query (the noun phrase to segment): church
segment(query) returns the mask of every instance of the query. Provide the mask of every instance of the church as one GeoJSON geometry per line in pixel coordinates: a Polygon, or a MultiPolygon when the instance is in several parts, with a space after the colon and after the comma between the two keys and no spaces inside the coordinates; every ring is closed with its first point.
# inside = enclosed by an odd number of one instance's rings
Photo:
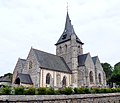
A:
{"type": "Polygon", "coordinates": [[[33,48],[31,48],[26,59],[23,59],[19,58],[16,64],[15,68],[13,72],[12,85],[19,85],[27,87],[37,87],[35,88],[42,87],[51,87],[55,88],[70,87],[74,88],[75,87],[105,87],[106,85],[106,76],[104,71],[102,67],[99,59],[98,56],[91,57],[90,53],[83,53],[83,46],[84,44],[79,38],[76,34],[71,22],[68,11],[67,12],[65,26],[62,34],[55,45],[56,47],[56,55],[54,54],[49,53],[33,48]]]}

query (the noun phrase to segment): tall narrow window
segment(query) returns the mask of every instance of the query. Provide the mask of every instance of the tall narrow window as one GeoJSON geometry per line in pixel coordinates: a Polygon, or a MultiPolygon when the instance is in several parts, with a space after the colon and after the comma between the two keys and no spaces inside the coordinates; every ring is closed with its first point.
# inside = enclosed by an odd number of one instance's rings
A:
{"type": "Polygon", "coordinates": [[[78,53],[80,53],[80,46],[78,46],[78,53]]]}
{"type": "Polygon", "coordinates": [[[65,43],[65,53],[67,53],[67,45],[65,43]]]}
{"type": "Polygon", "coordinates": [[[46,84],[50,84],[51,78],[51,76],[49,72],[46,76],[46,84]]]}
{"type": "Polygon", "coordinates": [[[62,86],[65,87],[66,87],[66,76],[64,76],[62,82],[62,86]]]}
{"type": "Polygon", "coordinates": [[[59,52],[62,53],[62,47],[60,45],[59,50],[59,52]]]}
{"type": "Polygon", "coordinates": [[[99,80],[100,85],[101,83],[101,76],[100,72],[98,76],[99,80]]]}
{"type": "Polygon", "coordinates": [[[94,72],[90,71],[89,75],[90,81],[90,83],[93,83],[93,73],[94,72]]]}
{"type": "Polygon", "coordinates": [[[30,62],[29,60],[29,69],[31,69],[33,65],[31,60],[30,62]]]}

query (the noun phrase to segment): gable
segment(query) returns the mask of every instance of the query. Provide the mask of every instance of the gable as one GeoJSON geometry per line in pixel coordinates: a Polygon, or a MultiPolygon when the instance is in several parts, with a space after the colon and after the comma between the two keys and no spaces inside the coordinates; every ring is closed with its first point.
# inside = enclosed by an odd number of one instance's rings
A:
{"type": "Polygon", "coordinates": [[[94,59],[94,64],[96,68],[103,71],[103,69],[99,59],[98,56],[92,57],[93,61],[94,59]]]}

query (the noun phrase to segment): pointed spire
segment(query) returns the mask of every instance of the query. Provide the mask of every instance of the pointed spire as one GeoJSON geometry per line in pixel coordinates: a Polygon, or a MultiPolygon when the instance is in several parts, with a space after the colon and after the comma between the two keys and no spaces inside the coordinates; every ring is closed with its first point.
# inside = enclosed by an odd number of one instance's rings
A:
{"type": "Polygon", "coordinates": [[[80,39],[79,39],[75,33],[73,26],[71,23],[71,22],[68,11],[67,12],[66,18],[65,27],[63,33],[56,44],[54,45],[57,45],[66,41],[67,41],[71,39],[71,35],[74,34],[76,35],[76,41],[82,44],[83,44],[80,39]]]}

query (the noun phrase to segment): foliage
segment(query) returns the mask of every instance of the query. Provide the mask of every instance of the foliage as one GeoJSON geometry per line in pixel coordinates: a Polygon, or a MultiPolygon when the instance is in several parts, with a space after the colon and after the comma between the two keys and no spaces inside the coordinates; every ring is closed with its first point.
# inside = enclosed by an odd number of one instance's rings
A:
{"type": "Polygon", "coordinates": [[[45,95],[46,93],[46,88],[42,87],[41,87],[37,89],[37,94],[40,95],[45,95]]]}
{"type": "Polygon", "coordinates": [[[25,95],[35,95],[35,88],[27,88],[29,89],[25,89],[24,92],[25,95]]]}
{"type": "Polygon", "coordinates": [[[10,95],[11,93],[11,88],[7,86],[1,89],[1,94],[4,95],[10,95]]]}
{"type": "Polygon", "coordinates": [[[65,92],[62,92],[66,95],[69,95],[73,93],[73,89],[70,87],[66,87],[66,89],[65,87],[63,91],[65,92]]]}
{"type": "Polygon", "coordinates": [[[46,93],[48,95],[54,95],[55,94],[55,90],[52,88],[47,88],[46,93]]]}
{"type": "Polygon", "coordinates": [[[111,65],[108,63],[101,63],[102,66],[104,71],[105,71],[106,77],[108,81],[111,77],[113,69],[111,65]]]}
{"type": "Polygon", "coordinates": [[[74,88],[74,93],[77,94],[86,94],[91,93],[90,89],[86,88],[74,88]]]}
{"type": "Polygon", "coordinates": [[[14,88],[15,92],[15,95],[23,95],[24,93],[24,87],[16,87],[18,88],[14,88]]]}
{"type": "Polygon", "coordinates": [[[120,62],[119,62],[114,65],[114,69],[112,75],[110,79],[110,82],[113,82],[120,86],[120,62]]]}
{"type": "MultiPolygon", "coordinates": [[[[63,94],[67,95],[76,94],[86,94],[93,93],[91,94],[100,93],[115,93],[119,92],[120,94],[120,88],[75,88],[73,89],[69,87],[63,88],[56,90],[55,90],[52,88],[44,88],[42,87],[37,89],[33,88],[26,88],[26,89],[22,87],[16,87],[18,88],[13,88],[13,91],[16,91],[12,94],[15,95],[36,95],[34,94],[41,95],[59,95],[63,94]]],[[[13,93],[11,93],[12,89],[9,87],[3,87],[5,88],[1,88],[0,95],[9,95],[13,93]]]]}

